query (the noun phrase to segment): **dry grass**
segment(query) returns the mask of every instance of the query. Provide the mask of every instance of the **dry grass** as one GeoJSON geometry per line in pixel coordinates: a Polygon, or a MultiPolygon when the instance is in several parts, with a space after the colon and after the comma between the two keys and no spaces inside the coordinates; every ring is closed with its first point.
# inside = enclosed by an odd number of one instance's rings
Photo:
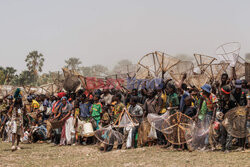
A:
{"type": "Polygon", "coordinates": [[[25,144],[21,145],[23,149],[11,153],[10,147],[11,147],[10,143],[6,143],[0,142],[0,166],[71,166],[123,166],[127,167],[138,166],[174,166],[174,167],[179,166],[217,166],[250,166],[250,154],[248,149],[246,152],[232,152],[226,154],[222,152],[201,152],[175,151],[158,147],[160,146],[149,147],[127,150],[113,150],[112,152],[104,153],[98,150],[97,146],[63,146],[65,147],[54,146],[50,144],[25,144]]]}

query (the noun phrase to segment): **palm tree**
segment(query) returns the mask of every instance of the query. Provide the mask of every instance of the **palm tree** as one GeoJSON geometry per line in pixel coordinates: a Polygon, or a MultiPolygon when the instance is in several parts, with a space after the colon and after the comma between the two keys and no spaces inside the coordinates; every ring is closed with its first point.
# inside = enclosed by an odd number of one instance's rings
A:
{"type": "Polygon", "coordinates": [[[65,60],[66,66],[68,69],[73,70],[78,70],[79,69],[79,65],[82,64],[82,63],[79,58],[72,57],[67,60],[65,60]]]}
{"type": "Polygon", "coordinates": [[[44,58],[42,57],[44,57],[40,52],[39,55],[37,51],[33,51],[31,52],[30,52],[27,56],[25,60],[26,64],[27,67],[30,72],[34,75],[33,80],[34,81],[36,80],[38,76],[38,72],[42,72],[43,62],[44,64],[44,58]]]}

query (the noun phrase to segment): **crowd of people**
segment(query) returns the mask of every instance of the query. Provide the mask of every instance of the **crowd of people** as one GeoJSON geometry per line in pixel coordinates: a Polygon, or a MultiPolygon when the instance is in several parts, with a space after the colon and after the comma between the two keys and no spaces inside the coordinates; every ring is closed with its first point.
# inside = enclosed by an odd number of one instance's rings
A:
{"type": "MultiPolygon", "coordinates": [[[[200,89],[185,83],[185,76],[179,84],[170,79],[164,81],[164,86],[160,89],[145,89],[121,90],[105,88],[104,89],[90,90],[81,89],[74,93],[60,92],[56,95],[30,94],[24,97],[19,87],[13,95],[7,95],[0,100],[0,136],[4,142],[12,142],[12,151],[21,149],[20,142],[29,142],[27,143],[40,142],[53,143],[58,146],[69,145],[86,145],[100,143],[96,139],[94,135],[85,137],[80,131],[79,126],[80,122],[92,124],[94,131],[110,125],[115,125],[119,124],[121,118],[121,114],[126,110],[133,121],[137,124],[131,132],[131,144],[126,148],[135,148],[142,145],[138,143],[138,130],[142,123],[147,120],[148,114],[164,115],[167,111],[171,115],[177,112],[180,112],[186,115],[196,122],[205,123],[210,125],[216,122],[221,122],[228,111],[239,106],[245,106],[248,111],[250,98],[249,91],[249,84],[244,80],[231,80],[226,73],[221,76],[221,81],[203,85],[200,89]],[[217,116],[221,116],[219,120],[217,116]]],[[[222,151],[228,151],[234,146],[245,149],[248,143],[247,137],[234,140],[234,138],[222,124],[219,128],[219,144],[222,151]]],[[[160,131],[157,131],[157,138],[154,143],[171,147],[176,148],[174,144],[171,144],[160,131]]],[[[204,147],[199,149],[214,149],[214,145],[208,142],[209,132],[204,139],[204,147]]],[[[110,145],[105,148],[105,151],[110,151],[114,147],[110,145]]],[[[123,128],[121,127],[116,130],[123,134],[123,128]]],[[[121,149],[123,145],[119,144],[117,148],[121,149]]],[[[247,115],[248,125],[249,127],[249,115],[247,115]]],[[[185,145],[180,149],[186,149],[185,145]]]]}

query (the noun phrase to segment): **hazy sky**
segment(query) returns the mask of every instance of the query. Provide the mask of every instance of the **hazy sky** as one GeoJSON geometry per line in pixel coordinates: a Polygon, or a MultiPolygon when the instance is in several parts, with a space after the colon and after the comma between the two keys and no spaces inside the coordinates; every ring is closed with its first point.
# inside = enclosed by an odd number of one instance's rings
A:
{"type": "Polygon", "coordinates": [[[216,47],[225,42],[236,41],[240,42],[242,47],[241,52],[241,56],[250,51],[250,24],[249,20],[250,12],[250,0],[0,0],[0,66],[12,66],[19,70],[24,70],[26,67],[24,60],[26,56],[30,51],[37,50],[43,54],[46,60],[44,67],[44,72],[57,70],[64,65],[64,60],[70,57],[77,57],[81,59],[84,66],[89,66],[95,64],[102,64],[110,67],[118,61],[125,58],[137,62],[139,58],[149,52],[157,50],[166,52],[171,55],[182,54],[192,55],[194,53],[201,53],[214,56],[216,47]]]}

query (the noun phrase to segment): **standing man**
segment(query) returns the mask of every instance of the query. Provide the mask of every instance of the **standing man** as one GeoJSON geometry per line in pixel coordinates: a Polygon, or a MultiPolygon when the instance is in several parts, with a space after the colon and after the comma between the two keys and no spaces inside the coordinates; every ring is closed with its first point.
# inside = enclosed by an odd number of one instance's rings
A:
{"type": "MultiPolygon", "coordinates": [[[[201,95],[200,102],[199,101],[200,106],[198,111],[196,117],[198,117],[199,122],[201,122],[201,126],[206,130],[208,130],[211,124],[213,124],[215,120],[215,117],[217,106],[216,106],[218,101],[216,97],[212,92],[211,94],[211,86],[208,84],[206,84],[201,87],[202,91],[201,95]]],[[[205,147],[204,149],[206,149],[209,143],[209,134],[207,134],[204,141],[205,147]]]]}
{"type": "Polygon", "coordinates": [[[11,123],[12,143],[12,148],[11,146],[12,151],[17,150],[15,149],[20,150],[21,148],[19,147],[20,139],[20,138],[23,133],[23,113],[22,108],[23,106],[21,97],[17,97],[15,100],[13,106],[12,104],[9,110],[9,114],[11,115],[11,123]],[[15,145],[15,141],[17,141],[16,147],[15,145]]]}
{"type": "MultiPolygon", "coordinates": [[[[137,104],[137,99],[136,97],[132,97],[130,100],[130,106],[128,108],[128,112],[130,113],[134,123],[141,123],[143,114],[143,110],[141,106],[137,104]]],[[[136,148],[135,139],[136,135],[138,131],[138,126],[136,126],[132,128],[132,147],[133,145],[135,149],[136,148]]]]}
{"type": "Polygon", "coordinates": [[[110,94],[109,89],[105,89],[104,88],[103,93],[101,96],[101,100],[104,104],[105,105],[110,105],[111,104],[113,95],[110,94]]]}
{"type": "Polygon", "coordinates": [[[237,102],[237,106],[246,106],[247,104],[246,92],[242,89],[242,81],[240,80],[236,80],[235,83],[235,89],[232,90],[231,95],[234,101],[235,100],[237,102]]]}
{"type": "MultiPolygon", "coordinates": [[[[233,101],[231,97],[230,99],[230,95],[231,91],[230,86],[226,85],[221,88],[221,97],[220,102],[221,100],[220,106],[220,110],[223,114],[224,115],[231,109],[235,107],[236,107],[236,101],[233,101]]],[[[221,126],[221,137],[222,151],[229,151],[232,141],[233,137],[229,134],[227,132],[224,126],[221,126]]]]}
{"type": "Polygon", "coordinates": [[[91,115],[94,120],[95,120],[96,124],[96,129],[99,129],[99,125],[98,125],[101,119],[102,107],[101,103],[99,101],[100,97],[97,95],[95,95],[94,98],[94,102],[91,108],[91,115]]]}

